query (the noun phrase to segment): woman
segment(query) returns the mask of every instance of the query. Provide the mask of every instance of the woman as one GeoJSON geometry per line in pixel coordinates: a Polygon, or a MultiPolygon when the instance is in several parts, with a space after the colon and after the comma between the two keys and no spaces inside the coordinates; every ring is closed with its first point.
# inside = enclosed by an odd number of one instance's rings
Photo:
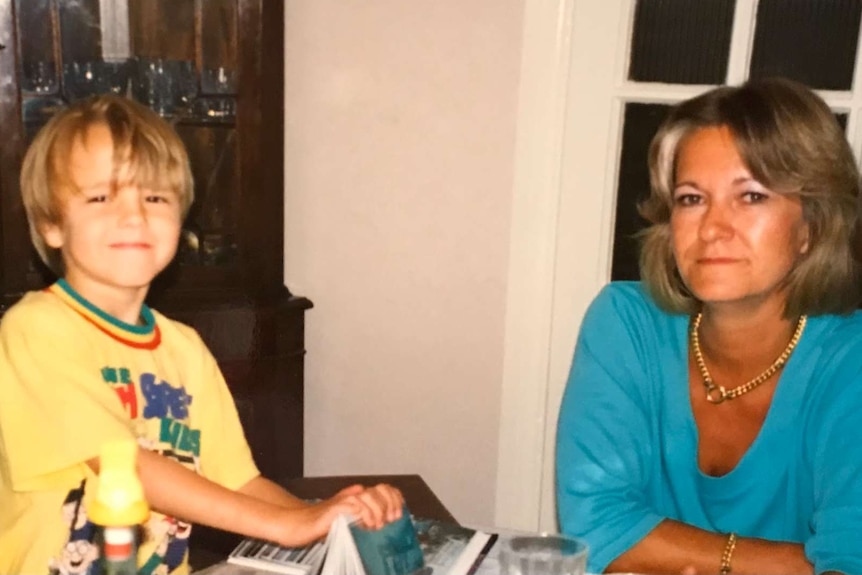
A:
{"type": "Polygon", "coordinates": [[[853,253],[860,177],[845,137],[826,104],[804,86],[775,78],[715,89],[675,107],[654,138],[650,151],[651,194],[641,211],[652,224],[642,235],[641,283],[618,282],[604,288],[584,318],[560,415],[557,445],[557,495],[562,532],[586,538],[591,548],[590,571],[732,573],[862,573],[862,446],[855,422],[862,411],[862,314],[856,312],[859,269],[853,253]]]}

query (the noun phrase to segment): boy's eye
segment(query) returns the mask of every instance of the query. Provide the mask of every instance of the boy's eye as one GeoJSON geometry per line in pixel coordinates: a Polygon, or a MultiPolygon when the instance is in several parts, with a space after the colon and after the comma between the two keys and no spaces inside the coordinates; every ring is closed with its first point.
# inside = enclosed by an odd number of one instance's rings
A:
{"type": "Polygon", "coordinates": [[[88,196],[86,201],[89,203],[103,203],[107,201],[108,197],[106,194],[95,194],[97,195],[88,196]]]}
{"type": "Polygon", "coordinates": [[[170,203],[170,197],[168,194],[159,193],[155,194],[151,194],[147,195],[145,199],[149,203],[170,203]]]}

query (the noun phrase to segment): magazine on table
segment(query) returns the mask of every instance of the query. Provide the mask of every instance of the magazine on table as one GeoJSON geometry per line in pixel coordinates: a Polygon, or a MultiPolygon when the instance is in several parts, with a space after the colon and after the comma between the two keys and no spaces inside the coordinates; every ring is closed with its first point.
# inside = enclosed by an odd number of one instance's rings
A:
{"type": "Polygon", "coordinates": [[[264,541],[253,539],[244,539],[229,555],[227,562],[231,564],[249,568],[287,575],[313,575],[318,573],[325,557],[326,547],[324,540],[306,547],[296,548],[288,548],[264,541]]]}
{"type": "Polygon", "coordinates": [[[499,539],[497,534],[470,528],[451,523],[427,519],[414,519],[414,525],[425,562],[426,573],[436,575],[473,575],[499,539]]]}
{"type": "Polygon", "coordinates": [[[334,522],[325,540],[300,548],[288,548],[255,539],[244,539],[228,557],[228,564],[288,575],[473,575],[497,539],[497,535],[441,521],[412,518],[406,510],[402,518],[377,530],[365,529],[346,516],[340,516],[334,522]]]}

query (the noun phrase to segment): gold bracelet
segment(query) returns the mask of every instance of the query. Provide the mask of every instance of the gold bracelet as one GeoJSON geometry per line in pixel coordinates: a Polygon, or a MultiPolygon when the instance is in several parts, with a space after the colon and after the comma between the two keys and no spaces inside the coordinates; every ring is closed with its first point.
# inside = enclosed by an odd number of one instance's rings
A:
{"type": "Polygon", "coordinates": [[[729,535],[721,556],[720,575],[727,575],[731,573],[731,559],[737,543],[737,537],[735,533],[730,533],[729,535]]]}

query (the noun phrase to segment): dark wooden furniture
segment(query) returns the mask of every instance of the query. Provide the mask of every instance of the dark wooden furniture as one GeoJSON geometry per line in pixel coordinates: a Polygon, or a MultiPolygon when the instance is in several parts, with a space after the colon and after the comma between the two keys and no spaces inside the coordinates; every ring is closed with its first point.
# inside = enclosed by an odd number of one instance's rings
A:
{"type": "Polygon", "coordinates": [[[149,301],[153,307],[198,329],[220,363],[235,399],[258,465],[264,474],[275,477],[302,476],[304,312],[312,303],[289,293],[283,284],[283,64],[284,0],[85,0],[0,0],[0,124],[4,133],[0,143],[0,313],[29,290],[38,289],[53,280],[31,247],[17,180],[27,143],[55,111],[88,94],[110,91],[130,96],[153,108],[174,125],[189,149],[197,197],[183,229],[183,237],[176,261],[156,282],[149,301]]]}
{"type": "Polygon", "coordinates": [[[368,475],[311,477],[290,479],[281,481],[282,485],[296,496],[306,499],[322,499],[331,496],[340,490],[355,484],[370,486],[380,483],[387,483],[396,487],[401,491],[412,515],[419,517],[439,520],[458,524],[456,519],[433,492],[420,475],[368,475]]]}
{"type": "MultiPolygon", "coordinates": [[[[353,484],[359,484],[370,486],[380,483],[388,483],[398,488],[403,494],[411,513],[417,517],[441,520],[458,524],[454,517],[419,475],[362,475],[358,476],[338,476],[291,478],[279,482],[296,496],[306,499],[324,499],[353,484]]],[[[194,569],[202,569],[225,559],[229,553],[240,541],[242,537],[219,531],[198,527],[193,531],[190,558],[190,563],[194,569]]]]}

